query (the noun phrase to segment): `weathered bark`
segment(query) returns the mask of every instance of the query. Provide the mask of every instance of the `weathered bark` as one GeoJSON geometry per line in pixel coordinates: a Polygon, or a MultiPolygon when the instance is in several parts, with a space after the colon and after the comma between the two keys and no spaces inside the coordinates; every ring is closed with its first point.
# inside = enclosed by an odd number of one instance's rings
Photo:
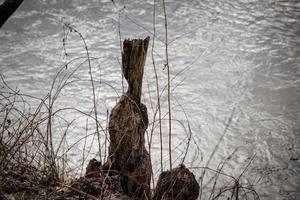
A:
{"type": "Polygon", "coordinates": [[[159,177],[155,191],[155,192],[153,200],[172,200],[172,192],[173,194],[173,199],[180,200],[195,200],[198,198],[199,194],[200,187],[195,178],[193,173],[188,170],[182,163],[180,166],[174,169],[172,169],[172,175],[170,171],[162,172],[159,177]]]}
{"type": "Polygon", "coordinates": [[[9,18],[17,9],[23,1],[24,0],[5,0],[3,4],[0,5],[0,29],[2,26],[9,18]]]}
{"type": "Polygon", "coordinates": [[[125,192],[138,199],[150,198],[150,175],[151,169],[149,156],[145,148],[144,134],[148,125],[148,118],[146,106],[140,102],[141,96],[143,73],[149,40],[148,36],[145,40],[139,39],[125,40],[123,44],[122,63],[122,68],[124,76],[128,83],[128,91],[124,94],[122,96],[116,106],[112,110],[110,115],[109,126],[110,141],[109,152],[109,161],[110,169],[121,172],[121,184],[125,192]]]}

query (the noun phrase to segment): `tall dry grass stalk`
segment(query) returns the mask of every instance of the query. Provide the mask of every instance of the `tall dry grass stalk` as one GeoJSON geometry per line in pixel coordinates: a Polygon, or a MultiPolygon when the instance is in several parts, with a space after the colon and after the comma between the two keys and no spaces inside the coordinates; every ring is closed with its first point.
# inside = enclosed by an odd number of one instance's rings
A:
{"type": "Polygon", "coordinates": [[[85,39],[80,32],[69,24],[65,23],[64,26],[66,26],[69,30],[71,32],[77,33],[83,43],[86,53],[88,65],[89,71],[90,80],[92,88],[94,113],[95,119],[96,131],[98,139],[99,154],[99,158],[101,162],[102,160],[101,147],[101,141],[99,127],[97,111],[96,97],[95,90],[93,75],[92,70],[90,54],[88,48],[87,44],[85,39]]]}
{"type": "Polygon", "coordinates": [[[171,104],[171,89],[170,70],[169,62],[168,45],[168,28],[167,17],[165,0],[163,0],[163,5],[164,15],[165,25],[164,23],[165,29],[165,52],[166,60],[165,67],[167,70],[167,92],[168,110],[168,116],[169,118],[168,123],[169,141],[169,166],[172,174],[172,123],[171,104]]]}
{"type": "MultiPolygon", "coordinates": [[[[161,174],[163,171],[163,148],[162,129],[162,121],[161,108],[160,95],[159,83],[156,66],[155,62],[154,51],[155,43],[156,25],[156,0],[153,0],[153,33],[152,42],[151,55],[153,68],[154,70],[156,87],[157,103],[158,117],[159,125],[159,129],[160,147],[160,164],[161,174]]],[[[156,120],[156,114],[157,112],[155,111],[153,122],[154,121],[156,120]]],[[[154,130],[154,122],[153,125],[152,130],[154,130]]]]}

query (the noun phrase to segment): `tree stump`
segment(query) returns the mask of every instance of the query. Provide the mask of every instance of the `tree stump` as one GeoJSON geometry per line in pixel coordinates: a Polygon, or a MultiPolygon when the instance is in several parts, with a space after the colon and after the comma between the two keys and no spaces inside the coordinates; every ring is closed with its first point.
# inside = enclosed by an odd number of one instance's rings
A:
{"type": "Polygon", "coordinates": [[[147,109],[145,105],[141,103],[142,80],[149,41],[149,37],[143,39],[126,39],[123,44],[122,63],[122,69],[124,76],[128,83],[128,91],[122,95],[119,101],[111,112],[109,122],[109,133],[110,137],[109,156],[108,161],[110,170],[121,172],[121,184],[125,192],[135,198],[140,199],[150,198],[150,179],[151,169],[149,156],[145,148],[145,143],[144,134],[148,126],[148,120],[147,109]]]}
{"type": "Polygon", "coordinates": [[[180,166],[174,169],[172,169],[172,175],[170,171],[168,171],[162,172],[159,177],[155,191],[154,197],[153,200],[172,200],[174,199],[179,200],[195,200],[198,198],[199,194],[200,187],[195,178],[194,174],[187,169],[182,163],[180,166]],[[173,194],[173,199],[172,198],[172,192],[173,194]]]}

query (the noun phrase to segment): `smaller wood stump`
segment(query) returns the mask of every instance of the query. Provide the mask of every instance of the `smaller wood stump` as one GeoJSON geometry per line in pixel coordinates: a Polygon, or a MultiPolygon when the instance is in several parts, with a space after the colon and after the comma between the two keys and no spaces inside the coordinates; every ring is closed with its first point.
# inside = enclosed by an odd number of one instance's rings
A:
{"type": "Polygon", "coordinates": [[[101,171],[101,162],[100,162],[95,159],[91,159],[93,160],[90,160],[86,168],[86,170],[85,177],[89,178],[90,177],[95,177],[99,176],[99,175],[101,171]]]}
{"type": "Polygon", "coordinates": [[[172,174],[173,176],[171,180],[171,172],[169,171],[162,172],[159,177],[155,191],[154,198],[152,199],[157,200],[172,200],[172,192],[171,192],[173,189],[173,199],[180,200],[195,200],[198,198],[199,194],[200,187],[195,178],[194,174],[187,169],[182,163],[180,166],[172,170],[172,174]]]}

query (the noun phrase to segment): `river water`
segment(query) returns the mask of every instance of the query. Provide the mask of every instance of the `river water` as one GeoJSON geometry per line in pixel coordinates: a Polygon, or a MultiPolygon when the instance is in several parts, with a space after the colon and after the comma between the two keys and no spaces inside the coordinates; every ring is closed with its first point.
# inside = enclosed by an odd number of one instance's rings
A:
{"type": "MultiPolygon", "coordinates": [[[[198,178],[201,171],[197,167],[207,165],[215,170],[221,162],[226,160],[223,171],[238,178],[250,161],[251,163],[242,178],[242,183],[253,185],[261,199],[300,199],[300,49],[300,2],[296,0],[233,0],[166,0],[168,25],[169,55],[172,83],[171,94],[173,126],[173,154],[174,166],[181,162],[189,140],[189,133],[192,132],[185,164],[196,172],[198,178]]],[[[56,73],[63,67],[63,73],[60,78],[78,68],[71,77],[71,83],[64,88],[55,105],[56,110],[63,107],[75,107],[86,112],[93,110],[91,84],[83,41],[75,33],[69,33],[65,44],[66,56],[62,41],[68,30],[63,28],[63,22],[75,27],[85,39],[92,59],[91,64],[96,86],[97,107],[99,119],[105,129],[107,112],[112,108],[123,91],[120,64],[120,38],[137,37],[155,36],[153,53],[158,75],[161,95],[162,112],[164,169],[168,169],[167,97],[165,89],[167,77],[164,69],[165,57],[164,43],[165,39],[163,7],[161,1],[156,1],[155,6],[152,0],[143,1],[131,0],[92,0],[88,1],[74,0],[33,0],[24,2],[13,16],[0,30],[0,71],[9,85],[27,94],[42,98],[48,93],[56,73]],[[154,6],[156,30],[155,35],[153,29],[153,16],[154,6]],[[65,66],[73,58],[78,59],[65,66]]],[[[143,91],[143,101],[147,105],[150,121],[153,121],[153,115],[156,105],[156,87],[151,55],[151,42],[145,67],[143,91]]],[[[93,129],[93,124],[71,112],[63,115],[68,120],[77,120],[71,125],[67,137],[69,146],[86,135],[86,128],[90,133],[93,129]]],[[[159,130],[156,122],[151,150],[154,173],[158,173],[160,169],[160,153],[159,130]]],[[[82,162],[82,143],[78,143],[70,151],[68,159],[73,167],[82,162]]],[[[58,142],[66,125],[62,121],[58,126],[54,140],[58,142]]],[[[90,136],[87,144],[92,148],[90,158],[97,152],[97,144],[90,136]]],[[[224,184],[230,184],[228,180],[224,179],[224,184]]],[[[148,136],[152,132],[149,127],[148,136]]]]}

